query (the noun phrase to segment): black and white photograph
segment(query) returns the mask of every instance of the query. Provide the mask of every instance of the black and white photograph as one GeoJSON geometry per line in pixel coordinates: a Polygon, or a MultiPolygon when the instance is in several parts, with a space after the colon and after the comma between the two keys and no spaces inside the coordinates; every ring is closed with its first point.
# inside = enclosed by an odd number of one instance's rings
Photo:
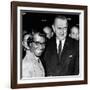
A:
{"type": "Polygon", "coordinates": [[[85,23],[87,23],[86,6],[80,6],[52,4],[28,3],[16,2],[12,2],[12,19],[13,39],[13,54],[12,73],[12,88],[28,87],[53,86],[65,85],[80,84],[85,84],[87,81],[87,67],[86,69],[87,62],[86,51],[88,50],[85,50],[87,42],[86,33],[87,35],[87,28],[85,23]]]}
{"type": "Polygon", "coordinates": [[[54,12],[38,12],[40,11],[34,12],[30,12],[29,10],[26,12],[21,11],[22,23],[22,60],[21,59],[22,65],[22,78],[26,78],[31,79],[32,77],[36,77],[61,76],[75,75],[79,75],[79,14],[74,14],[68,13],[64,14],[63,12],[59,12],[58,14],[54,12]],[[54,13],[56,14],[53,14],[54,13]]]}

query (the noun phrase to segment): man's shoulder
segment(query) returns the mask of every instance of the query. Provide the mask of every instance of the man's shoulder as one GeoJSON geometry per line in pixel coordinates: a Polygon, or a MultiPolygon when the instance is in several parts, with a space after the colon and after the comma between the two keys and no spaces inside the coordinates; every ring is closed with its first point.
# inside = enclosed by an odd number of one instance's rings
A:
{"type": "Polygon", "coordinates": [[[78,44],[80,42],[70,37],[67,37],[68,42],[75,44],[76,42],[78,44]]]}
{"type": "Polygon", "coordinates": [[[52,37],[47,44],[48,44],[47,47],[49,49],[55,47],[56,42],[55,37],[52,37]]]}
{"type": "Polygon", "coordinates": [[[67,37],[67,41],[68,45],[74,49],[79,48],[79,41],[76,40],[69,37],[67,37]]]}
{"type": "Polygon", "coordinates": [[[51,44],[56,42],[56,37],[54,36],[49,40],[48,44],[51,44]]]}

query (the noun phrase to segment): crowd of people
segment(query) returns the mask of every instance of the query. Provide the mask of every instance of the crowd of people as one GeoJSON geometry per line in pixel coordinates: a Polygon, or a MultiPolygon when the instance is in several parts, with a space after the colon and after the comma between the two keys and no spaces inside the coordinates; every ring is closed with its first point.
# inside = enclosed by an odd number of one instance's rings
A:
{"type": "Polygon", "coordinates": [[[74,75],[78,75],[79,73],[79,39],[79,28],[77,26],[73,26],[70,30],[70,32],[68,35],[68,21],[66,17],[64,16],[59,16],[61,15],[54,17],[54,21],[52,25],[50,26],[47,25],[42,28],[39,30],[34,29],[33,28],[32,33],[25,32],[23,35],[22,42],[22,76],[23,79],[28,79],[32,77],[41,77],[58,76],[63,76],[74,75]]]}

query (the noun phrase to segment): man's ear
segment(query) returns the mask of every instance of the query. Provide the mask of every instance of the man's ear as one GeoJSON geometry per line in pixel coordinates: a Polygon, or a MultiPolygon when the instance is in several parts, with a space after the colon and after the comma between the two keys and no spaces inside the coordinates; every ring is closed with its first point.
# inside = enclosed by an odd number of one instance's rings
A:
{"type": "Polygon", "coordinates": [[[53,31],[51,35],[53,38],[54,33],[53,31]]]}
{"type": "Polygon", "coordinates": [[[55,28],[53,24],[52,27],[52,28],[55,33],[55,28]]]}

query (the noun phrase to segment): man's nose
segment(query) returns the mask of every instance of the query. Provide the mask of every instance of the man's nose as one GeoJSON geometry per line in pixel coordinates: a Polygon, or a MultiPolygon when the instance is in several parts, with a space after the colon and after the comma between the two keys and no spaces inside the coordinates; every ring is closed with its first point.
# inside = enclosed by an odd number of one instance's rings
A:
{"type": "Polygon", "coordinates": [[[59,33],[64,33],[64,30],[60,30],[59,33]]]}
{"type": "Polygon", "coordinates": [[[41,44],[39,44],[39,48],[43,48],[43,45],[41,44]]]}

